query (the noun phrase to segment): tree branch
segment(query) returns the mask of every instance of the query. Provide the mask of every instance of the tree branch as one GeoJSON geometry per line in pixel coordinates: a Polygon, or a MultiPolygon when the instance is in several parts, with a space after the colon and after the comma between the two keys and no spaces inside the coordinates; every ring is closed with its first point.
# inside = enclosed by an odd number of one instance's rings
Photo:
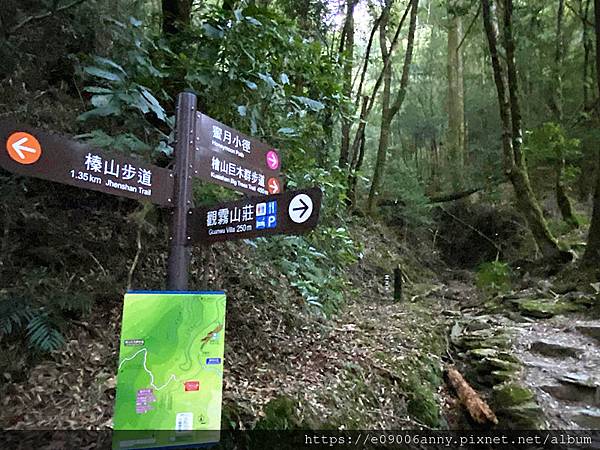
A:
{"type": "MultiPolygon", "coordinates": [[[[368,43],[365,54],[364,62],[361,74],[360,82],[357,91],[357,95],[355,103],[355,108],[358,108],[360,101],[362,97],[362,89],[366,75],[370,54],[371,49],[376,31],[380,24],[383,17],[384,11],[376,20],[373,25],[370,35],[368,43]]],[[[354,86],[356,78],[353,83],[354,86]]]]}
{"type": "Polygon", "coordinates": [[[412,8],[412,0],[408,5],[404,13],[398,26],[390,46],[389,54],[387,55],[390,57],[384,59],[384,66],[378,77],[378,78],[372,92],[370,101],[369,105],[367,109],[367,115],[369,114],[374,104],[376,97],[376,95],[383,80],[385,72],[388,67],[391,63],[392,56],[399,39],[400,32],[407,17],[412,8]]]}
{"type": "Polygon", "coordinates": [[[430,203],[443,203],[458,200],[469,196],[473,194],[483,190],[480,186],[479,188],[474,188],[463,191],[429,197],[430,203]]]}
{"type": "Polygon", "coordinates": [[[581,13],[576,11],[569,3],[570,2],[565,2],[565,6],[578,17],[581,21],[583,23],[590,27],[594,28],[594,24],[588,20],[588,18],[582,15],[581,14],[581,13]]]}
{"type": "Polygon", "coordinates": [[[412,6],[407,45],[400,86],[398,93],[395,100],[390,109],[390,114],[392,118],[398,113],[403,103],[407,90],[414,47],[414,40],[416,27],[418,6],[419,4],[419,0],[412,0],[411,2],[412,6]]]}
{"type": "Polygon", "coordinates": [[[53,14],[58,13],[76,6],[86,1],[87,0],[75,0],[68,4],[62,6],[53,10],[44,12],[37,15],[30,16],[24,19],[19,23],[13,27],[8,31],[7,35],[13,34],[20,29],[31,22],[36,21],[42,20],[53,15],[53,14]]]}
{"type": "MultiPolygon", "coordinates": [[[[405,11],[396,31],[390,47],[389,57],[384,60],[384,67],[380,73],[375,85],[372,90],[371,97],[367,96],[363,97],[367,103],[364,108],[365,115],[361,114],[361,119],[353,140],[350,154],[352,155],[357,154],[361,144],[361,141],[364,137],[364,131],[367,119],[374,104],[375,98],[383,80],[383,77],[388,65],[391,63],[391,56],[398,41],[399,35],[405,20],[411,10],[412,0],[408,5],[405,11]]],[[[383,6],[388,8],[391,6],[383,6]]],[[[385,10],[382,15],[385,13],[385,10]]]]}
{"type": "Polygon", "coordinates": [[[482,4],[480,3],[479,3],[477,11],[465,33],[462,38],[458,46],[456,51],[458,52],[462,46],[465,41],[466,38],[470,33],[475,23],[478,18],[481,11],[482,4]]]}

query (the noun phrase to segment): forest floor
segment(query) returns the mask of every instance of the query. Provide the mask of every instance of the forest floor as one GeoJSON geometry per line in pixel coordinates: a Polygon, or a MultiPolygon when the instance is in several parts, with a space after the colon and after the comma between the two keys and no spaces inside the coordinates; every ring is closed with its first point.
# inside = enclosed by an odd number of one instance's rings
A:
{"type": "MultiPolygon", "coordinates": [[[[228,292],[223,414],[223,426],[229,428],[292,428],[301,426],[315,428],[372,428],[391,429],[440,426],[439,404],[442,381],[442,357],[447,351],[446,325],[442,315],[443,305],[435,294],[443,287],[432,283],[432,271],[422,267],[419,274],[413,273],[414,267],[431,265],[431,260],[416,261],[416,251],[400,256],[407,243],[394,236],[392,231],[375,226],[369,229],[354,230],[363,234],[364,258],[351,271],[354,283],[343,306],[330,319],[310,311],[301,302],[293,301],[282,304],[283,291],[291,288],[282,282],[278,289],[271,286],[247,286],[253,282],[235,273],[235,266],[223,271],[223,276],[239,281],[228,292]],[[402,261],[408,278],[402,302],[393,302],[390,284],[384,276],[397,261],[402,261]],[[271,289],[268,295],[259,296],[256,291],[271,289]]],[[[97,306],[89,318],[75,322],[65,347],[54,352],[46,359],[29,368],[21,379],[7,372],[0,390],[2,401],[1,428],[26,429],[102,429],[111,427],[121,314],[120,301],[116,299],[111,303],[97,306]]],[[[238,254],[241,266],[244,258],[238,254]]]]}
{"type": "MultiPolygon", "coordinates": [[[[563,298],[588,308],[595,296],[573,290],[559,296],[553,292],[551,279],[530,279],[510,295],[498,296],[488,303],[474,282],[474,272],[446,268],[421,239],[406,241],[389,229],[374,225],[354,230],[363,236],[364,258],[350,270],[353,284],[342,307],[330,318],[314,313],[298,300],[282,304],[282,293],[291,287],[283,283],[276,288],[241,278],[232,266],[226,276],[237,282],[229,282],[223,400],[223,427],[239,429],[253,428],[274,429],[303,428],[382,429],[463,428],[471,423],[443,379],[443,368],[455,364],[500,414],[501,424],[519,426],[514,417],[541,415],[542,409],[548,420],[540,426],[559,427],[599,426],[598,382],[600,321],[563,315],[578,313],[576,309],[559,310],[563,298]],[[395,303],[386,276],[397,262],[402,265],[406,276],[403,300],[395,303]],[[522,403],[507,405],[498,400],[498,390],[510,382],[526,390],[522,403]]],[[[120,300],[95,308],[90,318],[76,322],[65,347],[28,369],[27,376],[13,380],[11,373],[5,373],[1,393],[0,427],[15,429],[102,429],[111,428],[121,315],[120,300]]],[[[228,247],[244,265],[240,247],[228,247]]]]}

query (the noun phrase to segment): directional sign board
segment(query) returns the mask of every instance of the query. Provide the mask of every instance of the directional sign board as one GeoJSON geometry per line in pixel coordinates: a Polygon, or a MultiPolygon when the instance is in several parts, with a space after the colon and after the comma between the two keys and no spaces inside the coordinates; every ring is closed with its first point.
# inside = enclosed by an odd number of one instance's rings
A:
{"type": "Polygon", "coordinates": [[[322,195],[321,189],[316,188],[292,191],[267,197],[254,197],[232,202],[223,203],[210,207],[194,208],[188,225],[188,235],[192,244],[204,244],[223,241],[267,236],[277,234],[300,234],[308,231],[316,227],[318,220],[322,195]]]}
{"type": "Polygon", "coordinates": [[[9,121],[0,121],[0,167],[17,174],[35,177],[120,196],[141,200],[148,200],[163,206],[173,206],[174,182],[172,171],[131,158],[98,150],[89,146],[75,141],[65,136],[49,133],[9,121]]]}
{"type": "Polygon", "coordinates": [[[196,149],[194,174],[204,180],[230,188],[248,194],[269,195],[280,194],[283,190],[283,184],[280,177],[281,157],[278,151],[270,146],[247,136],[201,113],[197,113],[195,130],[196,140],[196,149]]]}

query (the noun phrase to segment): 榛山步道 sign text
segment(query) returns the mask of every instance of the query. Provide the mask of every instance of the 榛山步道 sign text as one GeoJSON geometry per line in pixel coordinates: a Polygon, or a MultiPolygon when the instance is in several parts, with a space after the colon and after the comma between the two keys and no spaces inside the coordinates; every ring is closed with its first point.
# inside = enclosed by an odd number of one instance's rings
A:
{"type": "Polygon", "coordinates": [[[139,200],[147,200],[163,206],[172,206],[174,190],[173,174],[170,170],[149,164],[136,159],[99,150],[58,134],[52,134],[26,126],[18,125],[8,121],[0,121],[0,138],[5,144],[5,149],[0,149],[0,167],[17,174],[36,177],[88,189],[139,200]]]}

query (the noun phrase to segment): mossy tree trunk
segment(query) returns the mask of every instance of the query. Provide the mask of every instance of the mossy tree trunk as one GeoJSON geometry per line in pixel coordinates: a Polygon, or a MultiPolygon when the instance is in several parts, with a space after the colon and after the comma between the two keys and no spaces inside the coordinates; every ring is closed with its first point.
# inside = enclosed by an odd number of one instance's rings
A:
{"type": "MultiPolygon", "coordinates": [[[[594,197],[592,219],[589,231],[586,249],[582,262],[586,265],[596,267],[600,266],[600,149],[596,149],[596,173],[594,197]]],[[[594,0],[595,14],[596,59],[596,79],[599,95],[600,93],[600,0],[594,0]]],[[[598,115],[597,120],[600,121],[600,113],[595,113],[598,115]]]]}
{"type": "Polygon", "coordinates": [[[359,119],[359,129],[360,133],[357,137],[358,149],[352,152],[352,160],[350,163],[350,167],[348,179],[347,196],[347,206],[353,209],[356,205],[356,190],[358,178],[358,172],[361,170],[364,159],[365,149],[365,130],[364,126],[366,122],[367,110],[369,102],[369,97],[364,95],[363,103],[359,119]]]}
{"type": "MultiPolygon", "coordinates": [[[[343,63],[343,91],[344,95],[350,103],[352,95],[352,80],[354,53],[354,10],[357,0],[347,0],[346,4],[347,8],[345,23],[343,29],[340,46],[340,52],[343,63]]],[[[350,116],[351,111],[345,111],[342,119],[341,130],[342,136],[339,163],[340,168],[345,169],[348,165],[350,157],[350,135],[352,123],[352,119],[350,116]]]]}
{"type": "MultiPolygon", "coordinates": [[[[582,67],[582,85],[583,103],[582,108],[584,113],[589,113],[592,107],[590,99],[590,87],[594,84],[591,79],[592,72],[591,65],[593,47],[593,43],[590,38],[589,27],[590,0],[578,0],[579,8],[579,16],[581,24],[582,36],[582,40],[584,52],[582,67]]],[[[589,176],[588,171],[582,170],[579,177],[578,184],[578,196],[581,201],[587,201],[593,189],[593,182],[594,178],[589,176]]],[[[582,139],[582,153],[583,157],[582,166],[594,166],[595,163],[594,152],[590,147],[588,139],[582,139]]]]}
{"type": "Polygon", "coordinates": [[[557,163],[556,172],[556,199],[559,210],[564,221],[572,228],[579,228],[579,222],[574,212],[571,200],[567,194],[566,188],[564,184],[563,177],[565,166],[565,159],[560,155],[557,163]]]}
{"type": "Polygon", "coordinates": [[[515,46],[513,38],[512,24],[513,0],[504,0],[503,43],[506,56],[505,68],[501,63],[498,48],[498,28],[494,0],[482,0],[484,25],[492,62],[493,73],[497,91],[503,131],[502,136],[502,143],[505,169],[508,177],[514,187],[517,207],[526,219],[536,243],[544,258],[555,260],[561,259],[563,255],[556,240],[549,231],[540,206],[531,187],[522,148],[523,143],[520,107],[518,96],[518,82],[515,61],[515,46]]]}
{"type": "MultiPolygon", "coordinates": [[[[562,80],[563,76],[564,52],[563,26],[565,5],[563,0],[559,0],[557,13],[556,32],[556,40],[554,66],[554,74],[553,78],[554,86],[551,104],[551,109],[553,110],[556,122],[560,124],[563,120],[563,84],[562,80]]],[[[558,148],[556,156],[557,162],[555,166],[556,174],[555,192],[558,207],[564,221],[570,226],[576,228],[579,226],[576,216],[574,214],[572,204],[567,192],[563,179],[565,164],[565,158],[563,152],[558,148]]]]}

